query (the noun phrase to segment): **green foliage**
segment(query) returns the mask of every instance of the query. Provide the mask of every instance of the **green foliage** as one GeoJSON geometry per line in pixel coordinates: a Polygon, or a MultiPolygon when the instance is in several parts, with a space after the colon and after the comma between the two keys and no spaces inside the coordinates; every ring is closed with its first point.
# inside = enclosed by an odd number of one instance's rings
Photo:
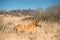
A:
{"type": "MultiPolygon", "coordinates": [[[[27,15],[36,17],[34,18],[37,19],[45,21],[45,20],[48,21],[60,21],[60,5],[54,5],[49,7],[47,7],[44,11],[42,8],[38,8],[35,10],[27,9],[29,10],[12,10],[8,11],[8,12],[4,10],[0,11],[0,15],[1,14],[7,15],[6,14],[14,16],[19,16],[23,15],[26,16],[27,15]]],[[[29,18],[28,17],[28,19],[29,19],[29,18]]]]}
{"type": "Polygon", "coordinates": [[[51,6],[45,9],[45,11],[44,11],[41,9],[37,9],[37,11],[35,12],[37,12],[35,17],[41,18],[39,19],[45,21],[45,20],[48,21],[60,21],[60,6],[58,5],[54,5],[52,6],[51,6]]]}

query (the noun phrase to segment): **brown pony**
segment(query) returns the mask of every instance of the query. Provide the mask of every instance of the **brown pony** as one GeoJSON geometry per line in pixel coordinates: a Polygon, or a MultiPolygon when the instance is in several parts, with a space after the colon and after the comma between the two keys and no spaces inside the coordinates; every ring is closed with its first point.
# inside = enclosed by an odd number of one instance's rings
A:
{"type": "Polygon", "coordinates": [[[31,23],[28,23],[27,21],[27,25],[25,24],[18,24],[16,28],[18,32],[19,31],[23,31],[30,32],[34,32],[37,26],[41,27],[39,26],[42,26],[38,23],[41,21],[37,20],[35,21],[31,21],[31,23]]]}

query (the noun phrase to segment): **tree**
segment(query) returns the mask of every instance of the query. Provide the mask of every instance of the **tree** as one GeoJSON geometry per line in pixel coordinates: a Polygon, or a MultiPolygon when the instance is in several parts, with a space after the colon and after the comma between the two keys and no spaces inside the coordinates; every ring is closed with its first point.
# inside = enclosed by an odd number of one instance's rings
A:
{"type": "Polygon", "coordinates": [[[51,20],[55,21],[60,20],[60,5],[55,5],[51,6],[47,8],[46,9],[47,16],[49,20],[51,20]]]}

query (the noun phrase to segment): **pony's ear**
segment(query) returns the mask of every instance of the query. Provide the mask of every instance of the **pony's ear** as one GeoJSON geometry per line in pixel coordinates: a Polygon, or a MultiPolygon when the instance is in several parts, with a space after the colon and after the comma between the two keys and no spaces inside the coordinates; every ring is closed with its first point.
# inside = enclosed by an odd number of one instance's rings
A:
{"type": "Polygon", "coordinates": [[[36,24],[36,26],[41,27],[41,21],[38,20],[36,24]]]}

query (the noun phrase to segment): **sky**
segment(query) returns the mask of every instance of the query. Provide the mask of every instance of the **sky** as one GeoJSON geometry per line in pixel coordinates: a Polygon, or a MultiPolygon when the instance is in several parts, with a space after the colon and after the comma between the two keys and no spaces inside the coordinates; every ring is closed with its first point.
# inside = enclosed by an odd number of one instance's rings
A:
{"type": "Polygon", "coordinates": [[[0,0],[0,10],[10,10],[23,9],[30,9],[28,8],[33,9],[38,9],[36,8],[40,7],[44,9],[48,7],[48,6],[55,5],[59,4],[60,6],[60,0],[0,0]]]}

